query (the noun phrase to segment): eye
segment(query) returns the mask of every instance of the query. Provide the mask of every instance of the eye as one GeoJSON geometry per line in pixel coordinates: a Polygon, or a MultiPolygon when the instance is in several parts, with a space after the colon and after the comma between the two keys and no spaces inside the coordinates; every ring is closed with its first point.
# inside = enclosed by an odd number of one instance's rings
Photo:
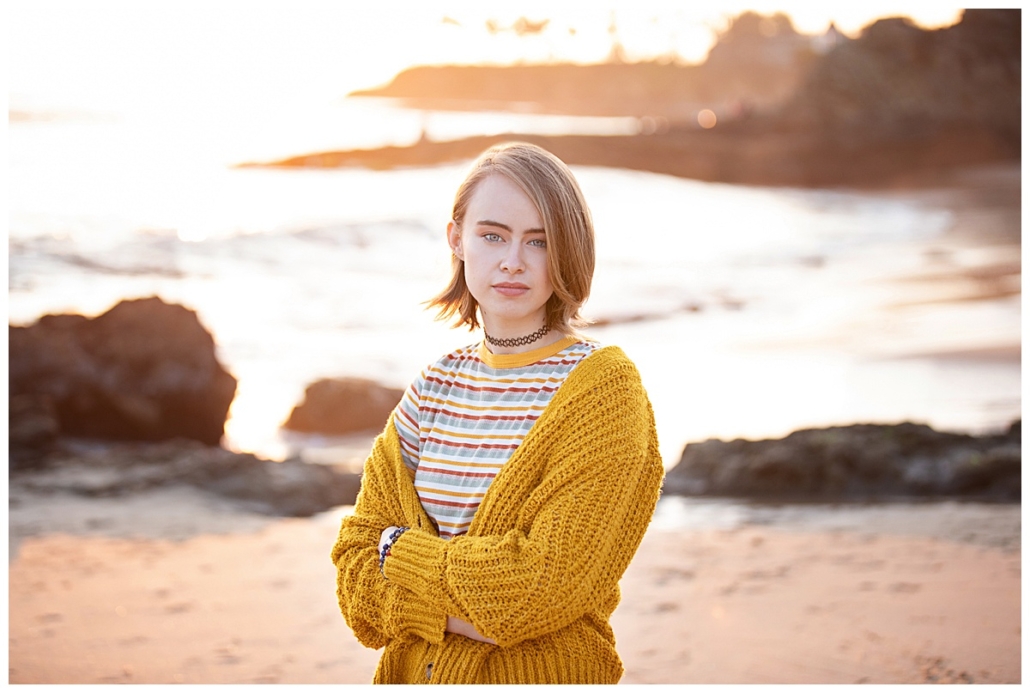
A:
{"type": "Polygon", "coordinates": [[[482,237],[489,242],[498,242],[502,240],[501,236],[498,234],[489,232],[482,235],[482,237]]]}
{"type": "Polygon", "coordinates": [[[529,242],[530,245],[541,248],[547,248],[546,239],[534,239],[529,242]]]}

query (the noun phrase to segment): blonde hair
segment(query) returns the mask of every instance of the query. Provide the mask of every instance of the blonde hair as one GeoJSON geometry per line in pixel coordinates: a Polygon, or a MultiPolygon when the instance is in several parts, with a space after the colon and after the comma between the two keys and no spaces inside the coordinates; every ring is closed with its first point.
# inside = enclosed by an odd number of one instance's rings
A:
{"type": "MultiPolygon", "coordinates": [[[[456,194],[451,219],[460,227],[478,184],[490,175],[501,174],[517,185],[533,202],[543,221],[547,244],[548,272],[553,292],[546,305],[547,325],[570,335],[574,327],[588,324],[578,312],[589,295],[595,262],[594,233],[592,219],[584,197],[571,171],[560,159],[538,146],[519,141],[492,146],[478,157],[456,194]]],[[[464,262],[453,255],[451,280],[446,289],[427,302],[427,307],[439,307],[438,320],[456,317],[455,327],[465,324],[472,330],[479,326],[478,303],[469,290],[464,278],[464,262]]]]}

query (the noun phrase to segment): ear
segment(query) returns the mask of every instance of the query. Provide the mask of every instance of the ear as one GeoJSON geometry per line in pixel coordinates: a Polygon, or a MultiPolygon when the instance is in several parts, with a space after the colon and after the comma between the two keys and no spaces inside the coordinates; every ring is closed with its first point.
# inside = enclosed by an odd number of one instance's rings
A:
{"type": "Polygon", "coordinates": [[[447,226],[447,238],[450,246],[455,257],[463,261],[462,235],[460,227],[452,219],[447,226]]]}

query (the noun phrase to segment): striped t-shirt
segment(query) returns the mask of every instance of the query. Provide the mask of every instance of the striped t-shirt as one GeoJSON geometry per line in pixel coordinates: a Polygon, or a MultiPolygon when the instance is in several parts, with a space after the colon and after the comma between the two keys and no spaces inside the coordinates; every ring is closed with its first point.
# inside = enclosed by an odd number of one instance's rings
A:
{"type": "Polygon", "coordinates": [[[579,362],[599,347],[594,342],[568,337],[553,344],[522,354],[492,354],[482,342],[459,349],[428,366],[406,391],[394,415],[404,462],[413,473],[415,489],[429,517],[436,523],[440,537],[447,539],[466,533],[473,516],[495,476],[518,447],[562,383],[579,362]]]}

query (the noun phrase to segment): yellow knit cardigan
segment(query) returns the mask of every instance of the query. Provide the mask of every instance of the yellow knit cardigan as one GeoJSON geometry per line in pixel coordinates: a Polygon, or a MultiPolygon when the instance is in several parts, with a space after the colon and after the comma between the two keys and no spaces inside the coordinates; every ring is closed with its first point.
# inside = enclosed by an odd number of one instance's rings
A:
{"type": "Polygon", "coordinates": [[[659,496],[663,472],[651,407],[635,366],[619,348],[609,346],[595,351],[574,369],[489,488],[466,535],[447,540],[438,537],[416,494],[410,473],[404,465],[392,416],[368,457],[354,513],[344,519],[331,555],[337,569],[338,601],[345,620],[365,647],[385,649],[373,680],[379,683],[617,683],[623,672],[608,619],[620,600],[618,583],[643,537],[659,496]],[[395,544],[381,575],[376,550],[382,529],[393,525],[410,527],[395,544]],[[444,630],[448,614],[468,622],[497,645],[482,643],[444,630]]]}

